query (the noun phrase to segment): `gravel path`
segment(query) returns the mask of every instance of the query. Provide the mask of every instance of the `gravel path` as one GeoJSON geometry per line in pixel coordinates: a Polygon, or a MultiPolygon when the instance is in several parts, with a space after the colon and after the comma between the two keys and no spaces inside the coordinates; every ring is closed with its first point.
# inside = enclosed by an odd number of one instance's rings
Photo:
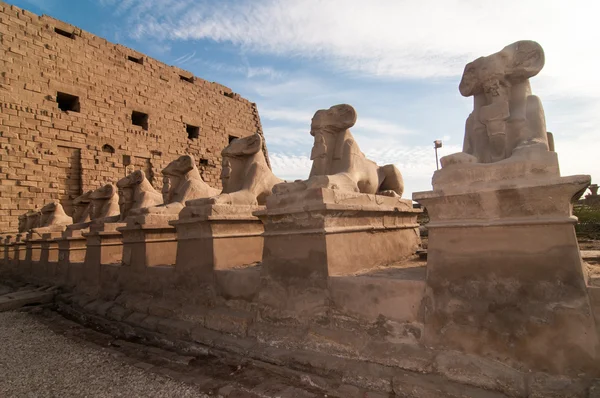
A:
{"type": "Polygon", "coordinates": [[[209,397],[195,388],[123,363],[114,358],[111,353],[75,342],[55,333],[30,314],[15,312],[0,313],[0,397],[174,397],[209,397]]]}

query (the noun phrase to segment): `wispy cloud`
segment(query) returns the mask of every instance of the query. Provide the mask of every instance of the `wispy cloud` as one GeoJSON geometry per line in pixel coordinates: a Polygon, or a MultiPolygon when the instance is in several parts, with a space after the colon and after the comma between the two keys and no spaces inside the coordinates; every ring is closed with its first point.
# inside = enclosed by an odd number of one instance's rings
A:
{"type": "Polygon", "coordinates": [[[329,59],[345,69],[361,71],[383,76],[402,77],[420,77],[453,76],[460,73],[465,62],[477,56],[498,50],[512,41],[527,38],[539,40],[553,56],[547,73],[554,75],[570,70],[575,59],[580,64],[594,57],[591,51],[597,38],[579,34],[582,25],[594,25],[596,12],[600,6],[594,1],[580,1],[577,7],[559,0],[530,1],[508,0],[501,2],[484,1],[477,3],[467,0],[450,0],[443,4],[430,0],[415,2],[384,0],[373,3],[356,0],[305,0],[300,2],[285,0],[266,0],[249,2],[223,1],[218,3],[202,1],[151,0],[137,1],[135,7],[130,4],[133,0],[127,0],[118,7],[130,9],[137,20],[132,31],[133,36],[183,40],[208,39],[218,42],[229,42],[257,52],[329,59]],[[561,30],[555,27],[560,22],[561,30]],[[564,59],[563,54],[572,55],[564,59]]]}
{"type": "Polygon", "coordinates": [[[182,64],[193,59],[196,54],[196,50],[192,52],[188,53],[181,56],[173,60],[173,64],[182,64]]]}
{"type": "Polygon", "coordinates": [[[273,80],[277,80],[284,77],[285,73],[269,66],[251,66],[246,60],[243,65],[235,65],[212,61],[208,60],[204,60],[196,58],[190,63],[195,64],[199,64],[212,70],[222,72],[241,75],[249,79],[258,78],[267,78],[273,80]]]}
{"type": "MultiPolygon", "coordinates": [[[[541,97],[546,110],[548,130],[554,131],[563,173],[591,172],[600,177],[594,146],[600,119],[600,77],[596,70],[600,60],[596,49],[600,34],[596,20],[600,7],[600,3],[592,0],[582,0],[574,4],[560,0],[507,0],[500,2],[485,0],[410,1],[384,0],[369,2],[358,0],[258,0],[254,1],[226,0],[215,2],[204,0],[100,0],[113,6],[118,4],[116,12],[127,16],[130,37],[146,41],[184,41],[191,45],[200,40],[236,48],[243,62],[232,65],[214,63],[197,58],[190,60],[188,65],[207,62],[216,68],[245,77],[234,85],[258,103],[269,146],[275,146],[273,164],[285,173],[297,175],[310,169],[301,153],[309,153],[311,142],[309,134],[310,120],[316,109],[342,102],[372,104],[360,108],[358,123],[352,130],[363,151],[378,162],[398,164],[408,180],[418,175],[428,183],[435,164],[432,148],[406,144],[417,136],[429,141],[436,131],[422,131],[406,119],[444,118],[435,126],[440,135],[452,135],[453,141],[443,151],[461,150],[462,126],[470,108],[469,101],[460,102],[459,95],[451,98],[453,114],[437,101],[433,92],[423,92],[403,104],[385,103],[378,112],[373,108],[374,98],[363,99],[364,91],[331,85],[308,72],[289,76],[289,70],[279,71],[267,65],[251,65],[243,58],[250,53],[264,60],[266,56],[286,60],[287,67],[303,63],[353,81],[415,82],[434,91],[438,89],[433,83],[451,79],[457,81],[466,63],[480,56],[490,54],[517,40],[530,39],[538,41],[546,51],[546,66],[539,76],[532,80],[533,92],[541,97]],[[404,120],[397,114],[409,106],[412,113],[404,114],[404,120]]],[[[396,93],[386,90],[385,95],[406,99],[401,92],[396,93]]]]}

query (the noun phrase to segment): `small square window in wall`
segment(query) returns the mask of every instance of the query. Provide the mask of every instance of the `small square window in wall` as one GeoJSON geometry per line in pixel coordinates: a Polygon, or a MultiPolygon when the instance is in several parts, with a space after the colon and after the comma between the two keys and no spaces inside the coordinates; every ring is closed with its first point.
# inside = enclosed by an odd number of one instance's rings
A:
{"type": "Polygon", "coordinates": [[[128,60],[135,63],[143,65],[143,57],[141,57],[137,58],[132,56],[128,56],[128,60]]]}
{"type": "Polygon", "coordinates": [[[186,130],[188,137],[188,139],[196,139],[199,137],[200,129],[198,126],[195,126],[186,124],[186,130]]]}
{"type": "Polygon", "coordinates": [[[60,35],[71,39],[75,39],[75,35],[74,32],[69,32],[59,28],[55,27],[54,29],[55,33],[59,34],[60,35]]]}
{"type": "Polygon", "coordinates": [[[231,135],[229,135],[228,140],[229,144],[231,144],[234,140],[239,138],[239,137],[231,135]]]}
{"type": "Polygon", "coordinates": [[[80,112],[80,106],[79,97],[69,94],[61,92],[57,92],[56,100],[58,104],[58,108],[62,111],[80,112]]]}
{"type": "Polygon", "coordinates": [[[148,114],[136,111],[132,111],[131,120],[132,118],[132,124],[135,125],[142,127],[144,130],[148,130],[148,118],[149,120],[148,114]]]}
{"type": "Polygon", "coordinates": [[[201,159],[200,158],[199,163],[201,166],[205,166],[209,164],[208,159],[201,159]]]}

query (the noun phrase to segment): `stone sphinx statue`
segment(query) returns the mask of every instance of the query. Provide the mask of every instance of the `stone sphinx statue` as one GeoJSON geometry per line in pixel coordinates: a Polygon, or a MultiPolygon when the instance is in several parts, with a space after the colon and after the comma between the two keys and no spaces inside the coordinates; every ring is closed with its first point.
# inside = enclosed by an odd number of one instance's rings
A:
{"type": "Polygon", "coordinates": [[[121,220],[123,220],[128,216],[130,211],[138,209],[156,206],[163,203],[163,196],[155,190],[147,179],[143,171],[137,170],[117,182],[117,186],[121,193],[119,197],[121,206],[120,211],[121,220]]]}
{"type": "Polygon", "coordinates": [[[195,164],[194,156],[189,155],[184,155],[169,163],[162,171],[163,175],[168,177],[170,185],[167,195],[168,201],[162,205],[131,210],[129,215],[158,214],[178,214],[180,210],[184,207],[186,201],[199,198],[205,198],[217,195],[220,191],[211,187],[203,181],[195,164]]]}
{"type": "Polygon", "coordinates": [[[168,203],[169,201],[170,182],[168,176],[163,176],[163,183],[161,191],[162,196],[163,200],[163,203],[168,203]]]}
{"type": "Polygon", "coordinates": [[[32,229],[37,228],[40,226],[41,213],[39,211],[33,210],[29,210],[25,215],[26,219],[25,226],[25,232],[31,231],[32,229]]]}
{"type": "Polygon", "coordinates": [[[75,224],[88,222],[91,220],[90,217],[92,212],[90,195],[94,192],[90,190],[75,198],[73,201],[74,212],[72,217],[75,224]]]}
{"type": "Polygon", "coordinates": [[[222,152],[223,159],[221,177],[223,188],[221,194],[209,198],[192,200],[185,203],[189,205],[212,204],[251,205],[265,205],[266,197],[271,194],[273,186],[284,181],[275,176],[268,165],[263,150],[263,139],[258,133],[250,136],[233,140],[222,152]]]}
{"type": "Polygon", "coordinates": [[[117,221],[120,213],[119,206],[119,197],[117,187],[113,184],[109,183],[97,189],[91,193],[89,197],[91,201],[92,210],[91,219],[93,221],[117,221]]]}
{"type": "Polygon", "coordinates": [[[317,111],[312,119],[310,134],[314,137],[314,145],[311,153],[312,167],[308,181],[278,184],[273,189],[274,193],[283,193],[312,188],[332,188],[347,191],[401,197],[404,190],[403,178],[399,170],[393,165],[379,166],[374,162],[366,158],[358,146],[349,129],[356,123],[357,113],[351,105],[341,104],[330,108],[317,111]]]}
{"type": "Polygon", "coordinates": [[[68,216],[65,212],[60,202],[56,201],[52,201],[44,205],[41,209],[41,213],[40,228],[62,227],[73,223],[72,217],[68,216]]]}
{"type": "Polygon", "coordinates": [[[23,214],[18,216],[18,233],[25,233],[27,230],[27,213],[23,214]]]}
{"type": "Polygon", "coordinates": [[[460,92],[464,97],[474,96],[474,109],[467,119],[462,153],[447,156],[441,159],[442,167],[457,163],[493,163],[511,157],[517,149],[532,146],[549,151],[549,140],[546,128],[544,111],[540,99],[531,93],[529,79],[541,72],[545,61],[544,52],[541,46],[533,41],[518,41],[491,55],[479,58],[466,65],[459,87],[460,92]]]}

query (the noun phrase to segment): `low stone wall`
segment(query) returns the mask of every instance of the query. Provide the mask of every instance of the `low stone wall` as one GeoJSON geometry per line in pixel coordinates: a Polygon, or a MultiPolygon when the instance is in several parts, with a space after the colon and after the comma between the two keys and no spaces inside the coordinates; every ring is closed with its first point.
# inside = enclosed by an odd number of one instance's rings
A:
{"type": "Polygon", "coordinates": [[[362,388],[410,397],[505,397],[587,397],[595,391],[593,376],[569,377],[541,372],[455,351],[438,349],[422,344],[425,332],[423,298],[426,292],[426,264],[412,257],[400,262],[349,275],[327,277],[326,287],[319,296],[325,304],[316,306],[310,302],[299,303],[294,312],[266,304],[261,295],[272,287],[261,264],[221,270],[204,271],[203,277],[190,280],[174,266],[159,266],[134,269],[118,263],[90,267],[84,262],[60,266],[51,262],[32,261],[27,254],[14,257],[14,246],[6,245],[2,271],[5,276],[45,284],[62,285],[64,293],[58,296],[58,307],[63,313],[122,337],[139,339],[176,350],[223,350],[267,362],[313,373],[362,388]]]}

